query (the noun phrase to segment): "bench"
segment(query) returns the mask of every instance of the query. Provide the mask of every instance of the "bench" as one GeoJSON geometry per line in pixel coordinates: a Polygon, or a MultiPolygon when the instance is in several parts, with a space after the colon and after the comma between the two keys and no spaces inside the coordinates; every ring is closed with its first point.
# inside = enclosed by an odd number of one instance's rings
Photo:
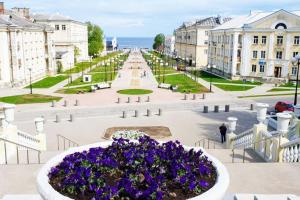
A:
{"type": "Polygon", "coordinates": [[[173,86],[172,85],[171,90],[175,92],[178,90],[178,86],[176,85],[177,86],[173,86]]]}
{"type": "Polygon", "coordinates": [[[103,89],[110,88],[111,87],[109,83],[99,83],[96,85],[97,89],[103,89]]]}
{"type": "Polygon", "coordinates": [[[171,85],[172,84],[160,83],[158,86],[158,88],[170,89],[171,85]]]}

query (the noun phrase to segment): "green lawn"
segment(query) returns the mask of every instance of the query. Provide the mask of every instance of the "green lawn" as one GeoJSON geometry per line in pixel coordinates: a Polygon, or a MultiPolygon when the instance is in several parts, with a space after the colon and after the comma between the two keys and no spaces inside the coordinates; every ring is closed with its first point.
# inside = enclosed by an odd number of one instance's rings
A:
{"type": "Polygon", "coordinates": [[[279,86],[282,87],[296,87],[292,82],[289,82],[287,83],[279,86]]]}
{"type": "Polygon", "coordinates": [[[253,82],[253,83],[249,81],[248,80],[245,84],[242,80],[228,80],[211,74],[204,71],[198,71],[197,70],[196,75],[199,77],[209,82],[211,78],[212,82],[217,83],[226,83],[243,84],[256,85],[260,85],[263,83],[259,82],[253,82]]]}
{"type": "Polygon", "coordinates": [[[292,91],[295,89],[281,88],[273,88],[273,89],[266,91],[269,92],[274,92],[287,91],[292,91]]]}
{"type": "Polygon", "coordinates": [[[84,87],[72,88],[61,89],[57,91],[56,92],[56,93],[65,94],[78,94],[79,92],[83,92],[88,93],[86,92],[91,92],[91,86],[82,86],[84,87]]]}
{"type": "MultiPolygon", "coordinates": [[[[90,72],[105,72],[105,66],[100,66],[95,68],[90,72]]],[[[106,71],[108,72],[109,71],[113,71],[113,69],[114,71],[113,66],[106,66],[106,71]]],[[[114,70],[117,72],[117,69],[114,70]]]]}
{"type": "MultiPolygon", "coordinates": [[[[35,88],[49,88],[67,79],[68,77],[69,76],[64,76],[60,75],[60,76],[47,77],[39,81],[32,84],[32,87],[35,88]]],[[[29,86],[25,87],[27,88],[31,87],[29,86]]]]}
{"type": "Polygon", "coordinates": [[[127,89],[123,90],[120,90],[116,92],[120,94],[133,95],[142,95],[149,94],[153,92],[152,90],[140,89],[127,89]]]}
{"type": "MultiPolygon", "coordinates": [[[[253,98],[266,97],[281,96],[291,96],[295,94],[296,93],[284,93],[282,94],[272,94],[260,95],[256,95],[242,96],[237,97],[239,98],[253,98]]],[[[299,92],[298,95],[300,94],[299,92]]]]}
{"type": "Polygon", "coordinates": [[[157,75],[161,74],[161,76],[164,72],[166,74],[170,73],[168,74],[173,73],[178,73],[178,71],[177,71],[171,67],[156,67],[156,70],[154,66],[152,71],[154,75],[157,75]]]}
{"type": "Polygon", "coordinates": [[[61,97],[49,96],[50,95],[32,94],[27,94],[23,95],[19,95],[13,96],[2,97],[0,98],[0,102],[15,104],[26,104],[41,103],[45,103],[50,102],[54,100],[58,101],[62,98],[61,97]]]}
{"type": "MultiPolygon", "coordinates": [[[[170,84],[174,86],[177,85],[178,87],[178,91],[182,93],[186,92],[197,93],[208,92],[208,89],[196,82],[190,78],[183,74],[175,74],[177,75],[173,75],[165,76],[165,83],[170,84]]],[[[157,80],[159,80],[159,77],[156,77],[157,80]]]]}
{"type": "MultiPolygon", "coordinates": [[[[82,76],[78,78],[71,83],[68,84],[64,87],[73,86],[88,84],[94,84],[102,82],[106,81],[105,80],[105,73],[95,73],[91,74],[92,76],[92,82],[88,83],[84,83],[82,79],[82,76]]],[[[115,79],[116,75],[115,73],[115,76],[112,72],[112,80],[111,77],[111,73],[107,73],[107,81],[111,81],[115,79]]]]}
{"type": "Polygon", "coordinates": [[[250,86],[236,85],[228,85],[216,84],[212,84],[215,86],[225,91],[244,91],[249,90],[253,88],[254,88],[254,86],[250,86]]]}

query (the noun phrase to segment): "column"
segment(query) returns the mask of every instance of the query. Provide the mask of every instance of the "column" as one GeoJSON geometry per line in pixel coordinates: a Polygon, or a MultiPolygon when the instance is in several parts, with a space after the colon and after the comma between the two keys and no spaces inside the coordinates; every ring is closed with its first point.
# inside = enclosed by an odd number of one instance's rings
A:
{"type": "Polygon", "coordinates": [[[233,50],[232,61],[231,72],[233,76],[236,75],[237,61],[237,57],[238,43],[238,39],[239,33],[235,32],[234,34],[233,41],[233,50]]]}
{"type": "Polygon", "coordinates": [[[240,72],[241,76],[248,76],[250,71],[251,66],[250,65],[250,56],[252,52],[251,49],[252,42],[251,37],[251,35],[247,33],[245,33],[243,38],[242,47],[242,56],[240,68],[240,72]]]}
{"type": "Polygon", "coordinates": [[[274,33],[271,33],[269,36],[268,44],[267,59],[267,74],[265,75],[272,77],[274,77],[274,62],[270,60],[274,60],[274,43],[275,45],[274,40],[274,33]]]}

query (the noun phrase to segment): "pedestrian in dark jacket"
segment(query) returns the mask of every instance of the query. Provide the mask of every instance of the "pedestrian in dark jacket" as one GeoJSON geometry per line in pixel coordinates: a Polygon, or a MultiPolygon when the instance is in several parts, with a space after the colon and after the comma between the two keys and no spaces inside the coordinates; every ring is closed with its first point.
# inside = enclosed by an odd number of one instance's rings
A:
{"type": "Polygon", "coordinates": [[[219,127],[219,128],[221,136],[221,140],[222,144],[224,142],[226,142],[226,136],[227,128],[224,123],[219,127]]]}

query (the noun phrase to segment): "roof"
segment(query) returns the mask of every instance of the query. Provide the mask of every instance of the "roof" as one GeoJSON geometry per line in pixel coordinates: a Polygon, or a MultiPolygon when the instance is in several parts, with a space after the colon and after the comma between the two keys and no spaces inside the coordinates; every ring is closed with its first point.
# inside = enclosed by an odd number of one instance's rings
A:
{"type": "Polygon", "coordinates": [[[58,13],[54,13],[56,14],[32,14],[31,17],[35,19],[37,21],[68,21],[78,23],[85,25],[86,24],[75,20],[74,20],[68,16],[65,16],[58,13]]]}
{"type": "Polygon", "coordinates": [[[231,18],[227,17],[223,18],[220,16],[216,16],[218,17],[209,17],[188,22],[184,22],[178,29],[187,28],[193,26],[208,27],[206,26],[214,27],[219,26],[224,23],[231,20],[231,18]]]}
{"type": "Polygon", "coordinates": [[[4,14],[0,14],[0,27],[11,27],[27,29],[46,30],[53,30],[52,28],[46,25],[39,24],[35,23],[28,19],[24,17],[21,17],[15,14],[11,11],[7,10],[6,9],[4,14]]]}
{"type": "Polygon", "coordinates": [[[283,10],[278,10],[280,11],[264,12],[259,11],[255,12],[251,12],[250,14],[246,15],[239,16],[215,28],[214,29],[214,30],[233,29],[241,28],[245,27],[245,25],[253,23],[260,20],[277,12],[282,11],[290,13],[295,15],[300,16],[300,11],[296,11],[290,12],[283,10]]]}

